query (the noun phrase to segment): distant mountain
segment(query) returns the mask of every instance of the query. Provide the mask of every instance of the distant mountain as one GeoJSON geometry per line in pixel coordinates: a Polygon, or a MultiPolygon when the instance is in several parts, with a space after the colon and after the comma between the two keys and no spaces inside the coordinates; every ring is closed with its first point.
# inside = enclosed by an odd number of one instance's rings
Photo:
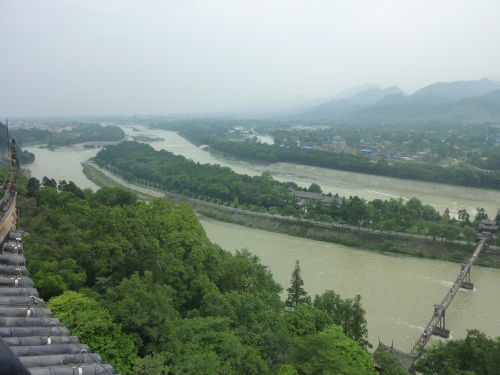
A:
{"type": "Polygon", "coordinates": [[[312,98],[301,95],[282,100],[276,100],[272,101],[266,100],[250,102],[243,102],[235,106],[231,110],[231,112],[236,111],[240,113],[263,114],[263,115],[272,113],[291,114],[300,114],[323,103],[335,100],[348,99],[362,92],[373,89],[380,89],[380,85],[371,83],[369,83],[347,89],[338,94],[327,97],[317,98],[312,98]]]}
{"type": "Polygon", "coordinates": [[[403,90],[396,86],[392,86],[385,88],[375,88],[360,92],[352,97],[348,99],[351,104],[358,105],[369,105],[373,104],[382,99],[388,96],[399,95],[403,95],[403,96],[407,95],[403,90]]]}
{"type": "Polygon", "coordinates": [[[459,100],[442,106],[442,110],[438,112],[454,118],[468,121],[479,120],[483,119],[485,121],[494,121],[500,119],[500,89],[499,89],[480,96],[465,98],[459,100]]]}
{"type": "Polygon", "coordinates": [[[332,100],[321,104],[311,110],[311,114],[314,116],[316,114],[323,116],[331,116],[336,117],[348,115],[350,113],[365,106],[372,105],[383,98],[388,96],[397,95],[401,95],[403,96],[408,95],[402,90],[395,86],[385,88],[372,88],[358,92],[354,95],[348,98],[332,100]]]}
{"type": "Polygon", "coordinates": [[[340,93],[327,98],[325,101],[337,100],[344,99],[348,99],[352,97],[361,92],[373,89],[379,89],[382,87],[381,86],[377,84],[369,83],[370,84],[365,84],[358,86],[352,87],[345,90],[340,93]]]}
{"type": "Polygon", "coordinates": [[[395,105],[404,105],[408,104],[411,100],[409,96],[401,93],[396,93],[398,94],[394,94],[385,96],[378,100],[374,103],[376,106],[395,105]]]}
{"type": "Polygon", "coordinates": [[[437,98],[450,102],[469,97],[479,96],[487,93],[491,91],[500,89],[500,82],[493,81],[489,79],[485,78],[480,80],[447,82],[439,82],[426,86],[416,92],[411,96],[414,98],[426,98],[430,97],[437,98]]]}
{"type": "Polygon", "coordinates": [[[233,114],[235,113],[256,116],[267,116],[270,114],[297,113],[301,113],[322,103],[325,99],[317,98],[311,98],[304,96],[298,96],[282,100],[267,100],[247,102],[242,102],[232,107],[231,110],[225,112],[224,114],[233,114]]]}
{"type": "Polygon", "coordinates": [[[338,120],[357,123],[418,123],[441,122],[470,122],[500,121],[500,83],[487,79],[475,81],[460,81],[447,83],[441,82],[427,86],[419,90],[412,95],[408,95],[402,90],[396,87],[370,89],[360,92],[348,99],[334,100],[319,105],[304,113],[303,117],[308,118],[338,120]]]}

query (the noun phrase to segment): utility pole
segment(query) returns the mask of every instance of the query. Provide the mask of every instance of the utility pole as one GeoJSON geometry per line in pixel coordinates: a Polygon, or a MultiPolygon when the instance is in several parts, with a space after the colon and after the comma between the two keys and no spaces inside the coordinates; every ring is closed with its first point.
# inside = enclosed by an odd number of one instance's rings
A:
{"type": "Polygon", "coordinates": [[[8,120],[7,118],[5,119],[6,125],[7,144],[6,151],[7,159],[9,158],[10,154],[10,150],[9,133],[8,120]]]}

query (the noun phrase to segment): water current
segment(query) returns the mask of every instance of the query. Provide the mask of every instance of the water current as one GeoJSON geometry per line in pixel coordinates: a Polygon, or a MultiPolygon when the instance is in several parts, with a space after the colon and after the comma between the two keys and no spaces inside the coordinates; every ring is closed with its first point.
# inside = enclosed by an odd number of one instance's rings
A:
{"type": "MultiPolygon", "coordinates": [[[[261,258],[263,264],[267,265],[278,282],[286,289],[296,258],[300,261],[306,289],[313,295],[331,288],[346,298],[360,293],[367,315],[370,342],[376,345],[379,339],[387,344],[394,340],[394,345],[403,350],[409,350],[432,314],[434,303],[439,303],[459,271],[459,264],[433,260],[390,256],[333,244],[259,230],[203,218],[201,222],[212,241],[229,250],[247,248],[261,258]]],[[[477,189],[396,179],[282,163],[268,165],[245,162],[212,154],[190,143],[174,132],[151,129],[135,125],[123,127],[127,134],[155,136],[163,139],[150,143],[156,150],[165,149],[203,163],[214,163],[231,167],[235,172],[256,175],[268,170],[278,180],[292,180],[305,187],[314,181],[320,184],[324,191],[346,195],[357,195],[366,199],[397,197],[405,199],[415,196],[441,210],[448,207],[453,214],[460,208],[472,210],[476,207],[483,207],[492,215],[500,204],[500,192],[482,189],[477,189]]],[[[500,270],[477,267],[472,268],[472,279],[476,287],[474,291],[460,291],[447,314],[447,323],[453,337],[464,337],[467,328],[478,328],[493,336],[500,336],[500,270]]],[[[59,148],[55,151],[34,147],[27,148],[36,155],[36,162],[26,166],[35,177],[49,176],[58,180],[62,179],[71,180],[83,187],[97,188],[82,172],[80,163],[95,155],[97,149],[86,149],[80,146],[59,148]]]]}

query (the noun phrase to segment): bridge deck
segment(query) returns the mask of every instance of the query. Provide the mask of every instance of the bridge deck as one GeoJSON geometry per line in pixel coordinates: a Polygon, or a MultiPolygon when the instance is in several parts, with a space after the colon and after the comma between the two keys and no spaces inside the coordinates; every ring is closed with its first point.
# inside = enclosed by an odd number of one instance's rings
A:
{"type": "Polygon", "coordinates": [[[458,291],[464,284],[472,266],[480,254],[484,246],[486,241],[485,239],[481,239],[478,243],[472,255],[466,264],[462,265],[462,268],[455,281],[442,301],[440,305],[435,305],[435,309],[434,313],[426,327],[414,346],[411,351],[411,353],[416,353],[420,347],[425,346],[436,329],[445,328],[439,326],[441,321],[445,318],[445,313],[458,291]]]}

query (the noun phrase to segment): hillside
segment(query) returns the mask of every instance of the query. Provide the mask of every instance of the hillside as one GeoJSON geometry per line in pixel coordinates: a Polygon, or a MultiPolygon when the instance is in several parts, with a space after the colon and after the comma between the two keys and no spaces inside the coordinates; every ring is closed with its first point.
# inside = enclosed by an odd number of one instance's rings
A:
{"type": "Polygon", "coordinates": [[[435,122],[448,123],[475,123],[500,121],[500,83],[486,79],[474,81],[439,82],[420,89],[410,96],[397,87],[391,87],[383,89],[371,89],[358,93],[352,97],[327,102],[317,106],[302,114],[302,118],[313,119],[339,120],[348,122],[365,124],[392,123],[406,123],[410,124],[435,122]]]}
{"type": "Polygon", "coordinates": [[[389,104],[379,102],[375,105],[361,108],[356,111],[349,114],[350,119],[357,122],[364,122],[368,121],[389,123],[393,122],[420,123],[438,122],[447,123],[453,122],[458,123],[476,123],[500,120],[500,90],[496,90],[480,96],[463,98],[456,101],[430,104],[427,102],[422,102],[418,98],[412,97],[405,102],[389,104]]]}
{"type": "Polygon", "coordinates": [[[500,82],[496,82],[485,78],[484,79],[472,81],[439,82],[424,87],[417,91],[412,96],[415,98],[423,98],[431,96],[437,98],[442,98],[446,101],[454,101],[469,97],[484,95],[493,90],[500,90],[500,82]]]}
{"type": "Polygon", "coordinates": [[[310,112],[316,115],[329,117],[330,116],[336,117],[349,115],[350,113],[354,113],[365,106],[369,106],[373,105],[385,97],[395,95],[400,95],[405,96],[404,91],[394,85],[393,87],[383,88],[370,88],[356,93],[352,96],[348,97],[343,97],[339,99],[335,99],[319,105],[310,112]]]}

